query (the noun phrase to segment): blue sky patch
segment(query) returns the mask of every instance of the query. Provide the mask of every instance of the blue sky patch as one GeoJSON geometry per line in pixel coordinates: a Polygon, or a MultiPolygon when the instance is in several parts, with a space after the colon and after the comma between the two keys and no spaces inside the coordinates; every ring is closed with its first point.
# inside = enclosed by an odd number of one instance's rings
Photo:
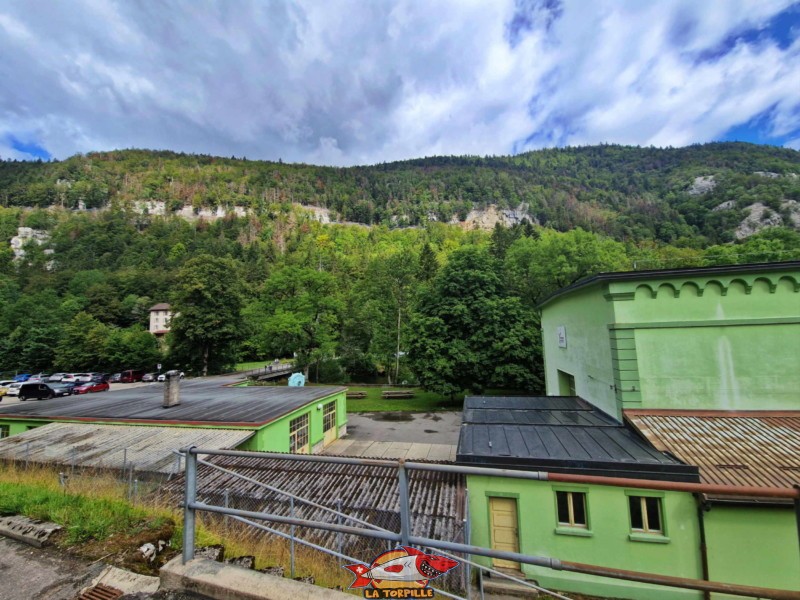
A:
{"type": "Polygon", "coordinates": [[[6,136],[7,143],[15,150],[21,153],[26,154],[35,159],[49,160],[52,156],[43,146],[33,141],[24,141],[11,134],[6,136]]]}

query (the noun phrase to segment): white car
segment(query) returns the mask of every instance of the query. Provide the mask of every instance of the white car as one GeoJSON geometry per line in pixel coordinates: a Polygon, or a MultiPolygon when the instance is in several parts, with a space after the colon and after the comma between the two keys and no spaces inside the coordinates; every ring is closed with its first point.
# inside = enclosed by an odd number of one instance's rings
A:
{"type": "MultiPolygon", "coordinates": [[[[85,383],[85,382],[89,382],[92,380],[93,374],[91,373],[76,373],[75,375],[74,373],[75,381],[85,383]]],[[[62,382],[64,381],[62,378],[62,382]]]]}
{"type": "Polygon", "coordinates": [[[65,373],[55,373],[51,375],[48,377],[49,382],[61,382],[64,376],[69,375],[65,373]]]}
{"type": "Polygon", "coordinates": [[[60,382],[61,383],[70,383],[77,382],[78,380],[75,374],[69,373],[62,374],[62,376],[60,382]]]}
{"type": "MultiPolygon", "coordinates": [[[[158,375],[157,380],[158,381],[163,383],[166,379],[166,374],[163,373],[158,375]]],[[[184,372],[180,372],[179,377],[181,379],[183,379],[185,375],[184,376],[184,372]]]]}
{"type": "Polygon", "coordinates": [[[11,396],[19,396],[20,390],[22,383],[20,382],[12,382],[7,387],[6,395],[11,396]]]}

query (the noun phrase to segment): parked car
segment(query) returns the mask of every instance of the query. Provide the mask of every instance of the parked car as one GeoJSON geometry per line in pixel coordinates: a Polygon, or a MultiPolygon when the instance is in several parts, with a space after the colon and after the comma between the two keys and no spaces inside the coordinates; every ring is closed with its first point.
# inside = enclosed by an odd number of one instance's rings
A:
{"type": "Polygon", "coordinates": [[[51,375],[50,375],[48,379],[48,382],[60,382],[65,375],[67,375],[67,373],[55,373],[51,375]]]}
{"type": "Polygon", "coordinates": [[[138,382],[142,381],[142,377],[144,376],[144,370],[127,370],[122,372],[120,380],[121,383],[131,383],[138,382]]]}
{"type": "Polygon", "coordinates": [[[82,384],[79,382],[75,381],[63,382],[63,381],[52,385],[68,390],[71,395],[75,387],[82,384]]]}
{"type": "Polygon", "coordinates": [[[24,384],[20,382],[15,382],[8,385],[6,393],[7,396],[19,396],[20,387],[24,384]]]}
{"type": "Polygon", "coordinates": [[[122,374],[120,373],[115,373],[111,375],[110,376],[108,380],[109,383],[119,383],[121,380],[122,374]]]}
{"type": "Polygon", "coordinates": [[[4,386],[0,385],[0,401],[1,401],[3,397],[7,394],[8,388],[4,386]]]}
{"type": "Polygon", "coordinates": [[[54,382],[48,384],[50,387],[56,390],[65,392],[66,393],[61,395],[72,395],[73,389],[77,384],[73,382],[74,383],[67,383],[65,384],[54,382]]]}
{"type": "Polygon", "coordinates": [[[110,385],[106,382],[98,381],[100,382],[89,382],[80,384],[75,387],[73,391],[74,394],[82,394],[99,392],[106,391],[110,390],[110,385]]]}
{"type": "MultiPolygon", "coordinates": [[[[157,381],[162,382],[166,380],[166,373],[162,373],[158,375],[157,381]]],[[[184,372],[180,372],[179,377],[181,379],[183,379],[185,375],[184,376],[184,372]]]]}
{"type": "Polygon", "coordinates": [[[155,381],[157,376],[159,376],[155,373],[147,373],[142,376],[142,381],[145,382],[150,382],[155,381]]]}
{"type": "Polygon", "coordinates": [[[24,382],[19,390],[19,397],[20,401],[25,401],[29,399],[49,399],[60,396],[67,396],[70,392],[65,389],[55,387],[43,382],[33,383],[24,382]]]}
{"type": "Polygon", "coordinates": [[[77,378],[75,374],[71,373],[66,373],[62,375],[60,382],[61,383],[77,382],[77,378]]]}
{"type": "Polygon", "coordinates": [[[78,382],[87,382],[91,381],[93,374],[91,373],[77,373],[76,372],[75,377],[78,382]]]}
{"type": "Polygon", "coordinates": [[[0,386],[4,387],[8,387],[11,384],[16,382],[12,379],[13,380],[0,380],[0,386]]]}
{"type": "Polygon", "coordinates": [[[46,373],[38,373],[30,376],[27,381],[30,382],[47,382],[50,375],[46,373]]]}
{"type": "Polygon", "coordinates": [[[17,382],[24,382],[28,380],[31,376],[29,373],[21,373],[16,375],[13,379],[17,382]]]}

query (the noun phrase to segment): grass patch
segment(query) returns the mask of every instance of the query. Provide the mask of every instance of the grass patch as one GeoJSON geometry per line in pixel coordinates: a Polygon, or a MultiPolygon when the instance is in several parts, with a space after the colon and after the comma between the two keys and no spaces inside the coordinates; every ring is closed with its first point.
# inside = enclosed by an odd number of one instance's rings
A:
{"type": "Polygon", "coordinates": [[[235,366],[235,371],[245,371],[263,368],[274,363],[271,361],[256,361],[254,362],[249,362],[237,363],[235,366]]]}
{"type": "Polygon", "coordinates": [[[366,392],[367,396],[362,399],[347,399],[347,412],[386,412],[390,411],[413,412],[427,412],[449,410],[460,410],[463,406],[463,396],[451,400],[437,393],[425,391],[420,388],[369,387],[348,386],[348,392],[366,392]],[[381,395],[383,391],[413,391],[415,395],[409,399],[383,399],[381,395]]]}

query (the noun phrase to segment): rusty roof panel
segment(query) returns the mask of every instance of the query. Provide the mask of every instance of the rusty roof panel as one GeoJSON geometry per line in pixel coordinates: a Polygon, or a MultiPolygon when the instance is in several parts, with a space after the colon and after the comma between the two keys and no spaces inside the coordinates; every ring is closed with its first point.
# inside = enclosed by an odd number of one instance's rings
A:
{"type": "Polygon", "coordinates": [[[791,488],[800,482],[800,411],[751,411],[740,413],[705,411],[627,410],[624,417],[658,449],[669,452],[686,462],[700,467],[701,480],[705,483],[740,487],[747,486],[781,488],[791,488]]]}
{"type": "Polygon", "coordinates": [[[253,431],[222,429],[116,425],[52,423],[0,440],[0,459],[19,460],[96,468],[118,469],[132,466],[135,470],[156,473],[172,473],[178,470],[174,450],[191,445],[212,449],[230,449],[235,448],[253,435],[253,431]]]}

